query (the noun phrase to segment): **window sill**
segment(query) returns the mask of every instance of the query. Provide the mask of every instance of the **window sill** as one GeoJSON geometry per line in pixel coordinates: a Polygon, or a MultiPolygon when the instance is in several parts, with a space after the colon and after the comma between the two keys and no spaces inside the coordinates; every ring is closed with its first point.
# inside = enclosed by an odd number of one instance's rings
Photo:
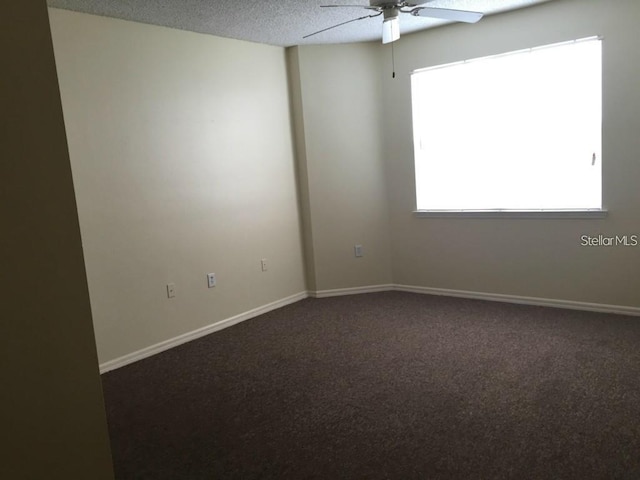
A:
{"type": "Polygon", "coordinates": [[[479,219],[490,218],[525,219],[600,219],[608,217],[608,211],[603,209],[582,209],[580,210],[417,210],[413,212],[414,216],[418,218],[475,218],[479,219]]]}

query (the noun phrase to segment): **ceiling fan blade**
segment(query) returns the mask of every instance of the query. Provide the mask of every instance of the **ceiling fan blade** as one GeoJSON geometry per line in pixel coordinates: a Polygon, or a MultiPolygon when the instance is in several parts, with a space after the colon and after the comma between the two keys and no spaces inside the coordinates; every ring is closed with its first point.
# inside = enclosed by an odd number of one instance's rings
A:
{"type": "Polygon", "coordinates": [[[339,4],[335,5],[321,5],[320,8],[362,8],[372,10],[379,10],[379,8],[365,5],[356,5],[342,4],[339,4]]]}
{"type": "Polygon", "coordinates": [[[365,19],[370,18],[376,17],[383,14],[381,12],[373,15],[367,15],[340,23],[315,32],[307,35],[303,36],[303,39],[307,38],[320,33],[342,26],[346,24],[365,19]]]}
{"type": "Polygon", "coordinates": [[[408,8],[412,9],[418,7],[422,7],[422,5],[428,5],[426,4],[431,3],[435,0],[420,0],[419,3],[406,2],[406,8],[408,8]]]}
{"type": "Polygon", "coordinates": [[[409,11],[412,15],[416,16],[442,19],[468,23],[476,23],[483,17],[483,13],[477,12],[458,10],[440,8],[424,7],[419,7],[409,11]]]}

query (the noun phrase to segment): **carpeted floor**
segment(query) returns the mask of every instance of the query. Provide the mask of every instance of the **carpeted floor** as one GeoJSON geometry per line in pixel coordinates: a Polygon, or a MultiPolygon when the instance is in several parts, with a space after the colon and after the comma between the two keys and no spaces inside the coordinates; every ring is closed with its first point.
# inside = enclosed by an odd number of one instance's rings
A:
{"type": "Polygon", "coordinates": [[[640,318],[394,292],[304,300],[102,376],[117,479],[628,479],[640,479],[640,318]]]}

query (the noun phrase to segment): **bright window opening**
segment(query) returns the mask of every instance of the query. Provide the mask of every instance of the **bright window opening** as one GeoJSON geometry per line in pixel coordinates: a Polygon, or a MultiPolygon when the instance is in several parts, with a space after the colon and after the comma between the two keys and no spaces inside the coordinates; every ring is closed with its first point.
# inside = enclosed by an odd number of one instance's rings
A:
{"type": "Polygon", "coordinates": [[[601,132],[602,128],[602,56],[600,39],[593,38],[415,71],[412,76],[412,93],[417,210],[598,210],[602,208],[601,132]]]}

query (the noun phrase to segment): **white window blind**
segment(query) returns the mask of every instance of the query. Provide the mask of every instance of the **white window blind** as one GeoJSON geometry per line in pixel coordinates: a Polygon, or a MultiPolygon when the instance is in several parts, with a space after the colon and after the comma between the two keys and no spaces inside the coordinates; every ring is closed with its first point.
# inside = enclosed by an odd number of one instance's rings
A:
{"type": "Polygon", "coordinates": [[[412,76],[412,94],[417,210],[537,210],[602,209],[601,133],[602,129],[602,51],[600,38],[592,38],[415,71],[412,76]]]}

